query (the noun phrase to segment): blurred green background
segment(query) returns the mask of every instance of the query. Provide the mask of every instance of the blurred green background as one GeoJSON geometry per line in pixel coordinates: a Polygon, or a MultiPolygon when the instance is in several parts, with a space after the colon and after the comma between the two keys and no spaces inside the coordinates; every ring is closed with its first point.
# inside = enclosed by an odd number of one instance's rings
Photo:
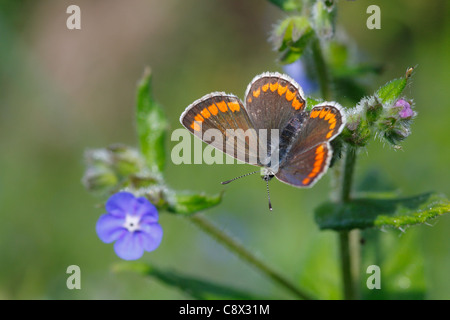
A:
{"type": "MultiPolygon", "coordinates": [[[[1,1],[0,7],[0,299],[183,299],[188,297],[175,288],[166,287],[157,281],[132,274],[111,272],[111,265],[119,261],[110,245],[103,244],[95,235],[95,223],[103,211],[95,206],[104,200],[88,194],[80,182],[84,171],[83,153],[86,148],[100,148],[116,142],[137,145],[134,123],[135,87],[146,65],[152,67],[155,96],[163,106],[173,129],[180,128],[179,115],[192,102],[210,91],[232,92],[242,97],[249,81],[263,71],[282,71],[267,40],[273,25],[286,16],[278,8],[262,0],[197,0],[59,1],[1,1]],[[66,29],[66,8],[72,4],[80,5],[82,30],[66,29]],[[68,290],[66,268],[73,263],[81,267],[81,290],[68,290]]],[[[375,141],[359,155],[356,174],[359,181],[367,171],[376,169],[398,187],[405,196],[428,191],[440,191],[450,196],[449,171],[450,157],[449,144],[450,26],[448,1],[339,1],[338,8],[338,25],[345,30],[367,59],[383,65],[385,70],[373,83],[374,90],[389,80],[403,75],[407,67],[418,65],[412,84],[404,92],[415,101],[419,115],[413,125],[413,133],[404,143],[401,152],[375,141]],[[366,7],[375,3],[381,7],[381,30],[368,30],[366,7]]],[[[331,231],[320,232],[314,222],[313,209],[329,196],[329,177],[325,176],[313,189],[299,190],[274,180],[270,185],[274,212],[268,213],[265,184],[255,175],[224,187],[219,182],[251,171],[248,165],[206,165],[176,166],[170,163],[166,167],[167,182],[174,188],[216,193],[226,189],[223,204],[205,213],[288,278],[322,298],[341,298],[341,287],[336,235],[331,231]]],[[[382,237],[382,249],[386,263],[381,265],[383,298],[409,298],[450,299],[450,216],[446,215],[428,225],[415,226],[402,233],[397,230],[371,230],[366,237],[382,237]]],[[[292,298],[289,294],[229,253],[186,220],[169,214],[161,214],[160,220],[165,232],[161,246],[141,259],[159,266],[269,297],[292,298]]],[[[363,268],[374,263],[370,254],[364,254],[363,268]]],[[[363,271],[361,277],[363,286],[367,276],[363,271]]],[[[168,141],[169,151],[175,143],[168,141]]]]}

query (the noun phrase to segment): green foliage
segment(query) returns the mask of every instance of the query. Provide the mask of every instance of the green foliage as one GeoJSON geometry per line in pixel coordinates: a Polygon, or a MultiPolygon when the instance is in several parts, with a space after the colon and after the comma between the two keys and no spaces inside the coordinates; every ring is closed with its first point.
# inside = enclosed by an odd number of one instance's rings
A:
{"type": "Polygon", "coordinates": [[[313,17],[312,17],[314,24],[314,28],[318,36],[324,39],[328,39],[332,37],[334,33],[335,20],[336,14],[335,4],[334,1],[327,1],[317,0],[313,7],[313,17]]]}
{"type": "Polygon", "coordinates": [[[117,191],[117,187],[122,187],[130,185],[130,179],[143,170],[145,166],[145,162],[140,154],[136,149],[120,144],[115,144],[105,148],[87,150],[84,155],[85,163],[87,168],[83,177],[82,181],[84,185],[88,190],[101,194],[117,191]]]}
{"type": "Polygon", "coordinates": [[[269,1],[283,10],[287,12],[296,11],[301,11],[302,7],[302,4],[303,0],[269,0],[269,1]]]}
{"type": "MultiPolygon", "coordinates": [[[[423,300],[426,296],[425,269],[425,263],[421,247],[423,240],[421,237],[422,233],[417,229],[411,232],[401,233],[389,231],[381,233],[378,229],[365,229],[360,234],[364,244],[361,246],[362,260],[362,266],[376,265],[380,267],[381,273],[381,290],[371,290],[367,288],[366,281],[361,281],[360,291],[363,299],[393,299],[397,300],[402,299],[408,300],[415,299],[423,300]]],[[[362,280],[366,280],[369,275],[364,266],[360,273],[368,275],[362,280]]]]}
{"type": "Polygon", "coordinates": [[[295,16],[284,19],[275,29],[271,39],[275,49],[280,53],[280,62],[284,64],[289,64],[298,60],[302,55],[309,42],[314,34],[313,30],[308,19],[303,16],[295,16]]]}
{"type": "Polygon", "coordinates": [[[395,103],[395,101],[399,99],[411,76],[414,68],[408,68],[407,73],[406,71],[405,77],[392,80],[379,88],[375,95],[386,105],[391,105],[395,103]]]}
{"type": "Polygon", "coordinates": [[[165,139],[168,122],[161,108],[155,100],[151,88],[151,71],[147,67],[141,80],[138,85],[137,91],[136,114],[137,131],[139,141],[140,149],[146,161],[148,168],[154,173],[159,173],[163,171],[165,160],[165,139]]]}
{"type": "Polygon", "coordinates": [[[173,192],[169,198],[168,208],[167,209],[169,212],[187,215],[193,214],[197,212],[202,211],[215,206],[219,204],[222,200],[223,192],[217,195],[212,196],[201,193],[202,194],[194,194],[190,192],[173,192]]]}
{"type": "Polygon", "coordinates": [[[120,263],[113,266],[113,271],[120,272],[129,271],[152,277],[165,284],[178,289],[194,299],[208,300],[223,299],[228,300],[232,299],[249,300],[258,300],[263,298],[249,293],[248,293],[223,285],[185,275],[178,272],[160,269],[153,265],[144,263],[120,263]]]}
{"type": "Polygon", "coordinates": [[[368,76],[381,73],[381,67],[363,62],[358,62],[356,57],[353,56],[350,52],[349,44],[343,40],[334,38],[327,41],[326,56],[329,66],[332,81],[336,91],[340,96],[345,97],[345,100],[352,104],[357,103],[363,97],[369,94],[369,87],[366,85],[368,76]],[[365,81],[360,81],[364,79],[365,81]]]}
{"type": "Polygon", "coordinates": [[[314,106],[322,102],[323,101],[320,101],[311,97],[306,97],[307,105],[307,107],[306,107],[308,111],[311,111],[314,106]]]}
{"type": "Polygon", "coordinates": [[[391,227],[403,229],[412,225],[426,223],[450,211],[450,202],[445,196],[435,193],[427,193],[415,196],[403,198],[391,198],[389,194],[385,193],[374,193],[362,198],[357,198],[345,203],[339,203],[327,202],[319,206],[315,211],[315,220],[321,229],[345,230],[349,230],[357,228],[362,229],[372,227],[382,228],[391,227]]]}

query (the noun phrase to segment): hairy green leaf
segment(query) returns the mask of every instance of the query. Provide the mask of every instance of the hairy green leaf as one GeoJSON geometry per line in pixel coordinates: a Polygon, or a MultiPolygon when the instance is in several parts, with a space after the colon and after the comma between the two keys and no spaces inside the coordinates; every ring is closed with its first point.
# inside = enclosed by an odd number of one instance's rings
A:
{"type": "Polygon", "coordinates": [[[302,55],[314,33],[314,32],[307,18],[302,16],[288,17],[280,23],[275,29],[270,41],[274,44],[274,49],[281,53],[280,56],[280,62],[284,64],[289,64],[294,62],[299,59],[302,55]]]}
{"type": "Polygon", "coordinates": [[[376,96],[385,104],[391,104],[395,103],[395,101],[399,99],[401,94],[406,86],[413,72],[413,68],[408,68],[407,73],[406,71],[405,77],[401,78],[395,79],[387,83],[376,91],[376,96]]]}
{"type": "Polygon", "coordinates": [[[138,138],[141,152],[144,156],[148,167],[154,173],[159,173],[163,171],[165,160],[165,139],[168,122],[161,108],[154,99],[151,87],[151,74],[150,69],[147,68],[138,86],[137,91],[136,116],[138,138]]]}
{"type": "Polygon", "coordinates": [[[186,294],[196,299],[202,300],[223,299],[240,299],[251,300],[260,299],[262,298],[230,287],[181,274],[177,272],[160,269],[152,265],[144,263],[121,263],[114,266],[113,270],[117,272],[130,271],[144,275],[153,277],[165,284],[179,289],[186,294]]]}
{"type": "Polygon", "coordinates": [[[412,225],[425,223],[433,219],[450,211],[450,202],[445,196],[435,193],[427,193],[415,196],[402,198],[389,198],[386,193],[377,193],[365,198],[358,198],[346,203],[340,204],[327,202],[319,206],[315,211],[315,220],[321,229],[348,230],[357,228],[362,229],[370,227],[379,227],[377,228],[392,227],[402,229],[412,225]]]}

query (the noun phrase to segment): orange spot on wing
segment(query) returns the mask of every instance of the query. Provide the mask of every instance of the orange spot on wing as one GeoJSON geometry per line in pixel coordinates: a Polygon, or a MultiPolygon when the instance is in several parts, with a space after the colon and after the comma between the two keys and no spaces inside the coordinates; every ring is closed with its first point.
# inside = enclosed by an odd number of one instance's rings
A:
{"type": "Polygon", "coordinates": [[[260,88],[258,88],[258,89],[253,91],[253,95],[255,98],[259,97],[260,93],[260,88]]]}
{"type": "Polygon", "coordinates": [[[263,92],[266,92],[268,90],[269,86],[269,84],[266,84],[261,87],[263,92]]]}
{"type": "Polygon", "coordinates": [[[202,122],[204,121],[204,118],[199,114],[197,114],[194,118],[195,121],[202,122]]]}
{"type": "Polygon", "coordinates": [[[334,129],[336,125],[336,122],[333,122],[329,127],[329,129],[334,129]]]}
{"type": "Polygon", "coordinates": [[[312,172],[312,174],[313,172],[316,176],[318,172],[319,173],[321,167],[321,163],[319,163],[316,167],[316,163],[312,172]]]}
{"type": "Polygon", "coordinates": [[[253,102],[252,101],[252,98],[250,96],[247,101],[249,103],[253,102]]]}
{"type": "Polygon", "coordinates": [[[333,123],[336,122],[336,117],[333,113],[332,117],[327,121],[331,124],[333,123]]]}
{"type": "Polygon", "coordinates": [[[202,116],[206,119],[210,117],[211,115],[211,113],[207,110],[209,109],[205,108],[200,112],[202,116]]]}
{"type": "Polygon", "coordinates": [[[239,111],[240,111],[240,106],[238,102],[234,101],[230,102],[228,102],[228,106],[232,112],[239,111]]]}
{"type": "Polygon", "coordinates": [[[300,109],[303,105],[303,102],[301,102],[295,97],[292,103],[292,105],[295,109],[296,110],[300,109]]]}
{"type": "Polygon", "coordinates": [[[331,130],[331,132],[330,130],[326,136],[327,140],[329,137],[330,139],[333,133],[333,130],[331,130]]]}
{"type": "Polygon", "coordinates": [[[319,116],[320,118],[324,118],[325,116],[329,111],[327,109],[323,109],[320,113],[319,116]]]}
{"type": "Polygon", "coordinates": [[[201,129],[200,125],[195,121],[193,121],[191,125],[191,128],[196,131],[200,131],[201,129]]]}
{"type": "Polygon", "coordinates": [[[316,155],[314,165],[312,170],[308,176],[309,178],[313,178],[314,177],[321,171],[324,160],[325,154],[323,145],[320,145],[316,150],[316,155]]]}
{"type": "Polygon", "coordinates": [[[270,89],[273,93],[276,89],[277,91],[278,85],[277,81],[276,83],[270,84],[270,89]]]}
{"type": "Polygon", "coordinates": [[[325,117],[326,122],[327,121],[332,117],[335,115],[331,112],[331,109],[329,113],[328,112],[326,116],[325,117]]]}
{"type": "Polygon", "coordinates": [[[221,112],[226,112],[228,111],[227,104],[226,105],[225,101],[221,101],[215,104],[217,105],[217,106],[221,112]]]}
{"type": "Polygon", "coordinates": [[[323,152],[319,153],[318,153],[315,158],[316,161],[321,160],[323,160],[324,154],[323,152]]]}
{"type": "Polygon", "coordinates": [[[289,90],[287,90],[286,93],[286,97],[287,101],[290,101],[294,99],[295,95],[295,91],[293,92],[292,92],[289,90]]]}
{"type": "Polygon", "coordinates": [[[215,116],[216,115],[218,114],[218,108],[213,104],[214,105],[210,105],[208,108],[208,109],[211,113],[211,114],[215,116]]]}
{"type": "Polygon", "coordinates": [[[310,182],[310,178],[305,178],[304,180],[303,178],[302,184],[306,185],[310,182]]]}
{"type": "Polygon", "coordinates": [[[315,118],[319,115],[320,111],[315,110],[314,112],[313,110],[310,116],[311,118],[315,118]]]}
{"type": "Polygon", "coordinates": [[[287,85],[283,87],[284,86],[279,85],[278,88],[278,94],[281,96],[285,93],[287,89],[287,85]]]}

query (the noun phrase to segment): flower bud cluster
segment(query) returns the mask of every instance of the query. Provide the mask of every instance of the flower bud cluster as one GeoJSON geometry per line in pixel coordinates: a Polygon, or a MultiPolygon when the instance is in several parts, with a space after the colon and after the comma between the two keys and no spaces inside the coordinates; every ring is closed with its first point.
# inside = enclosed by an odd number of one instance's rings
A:
{"type": "Polygon", "coordinates": [[[414,103],[405,99],[401,98],[392,103],[382,103],[382,101],[375,95],[364,99],[354,108],[349,110],[347,114],[347,124],[342,134],[343,140],[354,146],[360,147],[365,146],[371,137],[379,137],[387,142],[397,149],[400,148],[399,144],[411,134],[411,128],[412,121],[417,114],[413,109],[414,103]]]}

